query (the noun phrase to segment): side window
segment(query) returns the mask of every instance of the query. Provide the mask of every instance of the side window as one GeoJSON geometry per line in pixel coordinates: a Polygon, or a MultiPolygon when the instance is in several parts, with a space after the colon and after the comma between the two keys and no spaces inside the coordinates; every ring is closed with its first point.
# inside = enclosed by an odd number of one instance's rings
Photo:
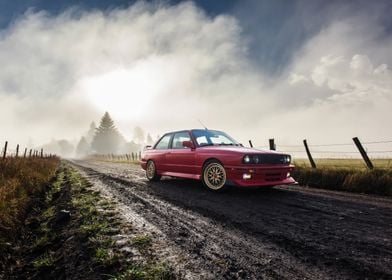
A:
{"type": "Polygon", "coordinates": [[[171,134],[167,134],[169,135],[166,135],[159,141],[155,147],[155,149],[161,150],[162,149],[168,149],[169,143],[172,135],[171,134]]]}
{"type": "Polygon", "coordinates": [[[191,140],[190,136],[188,132],[181,132],[174,134],[174,136],[172,144],[172,148],[175,149],[182,149],[184,148],[182,144],[183,141],[189,141],[191,140]]]}

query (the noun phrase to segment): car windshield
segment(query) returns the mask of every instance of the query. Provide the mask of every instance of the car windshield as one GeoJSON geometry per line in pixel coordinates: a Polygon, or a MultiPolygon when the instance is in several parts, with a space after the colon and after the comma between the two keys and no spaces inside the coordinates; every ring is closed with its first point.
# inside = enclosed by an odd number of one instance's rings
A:
{"type": "Polygon", "coordinates": [[[192,130],[192,133],[199,147],[200,146],[221,145],[228,145],[239,146],[240,144],[224,132],[213,130],[201,129],[199,130],[192,130]]]}

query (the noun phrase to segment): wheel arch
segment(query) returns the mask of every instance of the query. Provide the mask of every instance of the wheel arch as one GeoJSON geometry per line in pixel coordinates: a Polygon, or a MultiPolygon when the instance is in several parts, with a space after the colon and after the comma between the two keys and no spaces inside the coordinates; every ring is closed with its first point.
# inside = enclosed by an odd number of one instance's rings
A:
{"type": "Polygon", "coordinates": [[[203,171],[205,167],[209,162],[215,161],[219,162],[224,168],[224,165],[221,160],[218,159],[214,157],[210,157],[210,158],[205,159],[202,165],[202,171],[203,171]]]}

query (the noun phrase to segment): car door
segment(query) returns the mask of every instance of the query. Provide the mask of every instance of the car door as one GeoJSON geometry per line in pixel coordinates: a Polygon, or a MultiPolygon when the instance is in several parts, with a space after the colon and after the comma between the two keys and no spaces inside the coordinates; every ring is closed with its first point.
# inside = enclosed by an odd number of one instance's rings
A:
{"type": "Polygon", "coordinates": [[[159,173],[166,172],[168,171],[167,156],[167,155],[170,151],[169,145],[170,145],[173,134],[169,133],[170,134],[165,134],[158,142],[155,146],[153,150],[153,158],[156,165],[156,168],[159,173]]]}
{"type": "Polygon", "coordinates": [[[182,145],[183,141],[192,141],[190,134],[187,130],[182,132],[178,132],[174,133],[173,138],[171,143],[171,147],[170,152],[166,154],[166,159],[168,171],[174,173],[191,174],[195,174],[195,149],[187,148],[182,145]]]}

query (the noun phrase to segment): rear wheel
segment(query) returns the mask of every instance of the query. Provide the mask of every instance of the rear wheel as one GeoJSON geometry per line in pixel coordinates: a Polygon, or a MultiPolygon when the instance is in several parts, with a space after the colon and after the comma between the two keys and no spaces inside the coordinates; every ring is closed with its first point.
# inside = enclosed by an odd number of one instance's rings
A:
{"type": "Polygon", "coordinates": [[[225,170],[223,166],[219,161],[214,160],[206,163],[203,169],[202,180],[203,184],[208,188],[211,190],[215,191],[219,191],[224,189],[225,188],[226,180],[226,174],[225,170]]]}
{"type": "Polygon", "coordinates": [[[150,159],[147,163],[146,170],[146,176],[148,180],[153,181],[159,181],[161,177],[161,176],[157,174],[156,170],[156,166],[154,162],[151,160],[150,159]]]}

